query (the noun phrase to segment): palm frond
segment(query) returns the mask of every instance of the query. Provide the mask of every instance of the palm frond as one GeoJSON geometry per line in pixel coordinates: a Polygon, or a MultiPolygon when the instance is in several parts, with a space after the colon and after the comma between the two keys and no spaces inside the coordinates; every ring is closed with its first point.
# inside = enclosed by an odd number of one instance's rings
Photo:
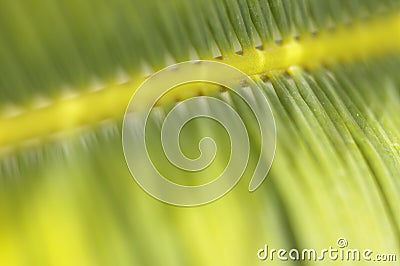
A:
{"type": "MultiPolygon", "coordinates": [[[[375,252],[400,254],[400,150],[399,139],[400,59],[399,55],[400,5],[397,0],[365,1],[272,0],[136,1],[40,1],[5,0],[0,5],[0,109],[0,152],[0,265],[258,265],[257,251],[266,243],[275,248],[329,248],[340,237],[345,237],[352,248],[370,249],[375,252]],[[123,156],[120,131],[122,116],[133,90],[150,74],[170,64],[191,59],[208,59],[225,62],[251,75],[270,103],[276,120],[278,141],[275,159],[267,181],[258,192],[248,194],[246,182],[256,162],[254,150],[243,180],[234,191],[214,203],[196,208],[178,208],[161,203],[145,194],[132,180],[123,156]]],[[[223,130],[214,123],[193,124],[186,132],[187,154],[196,155],[195,142],[205,134],[214,135],[224,149],[229,148],[223,130]]],[[[227,155],[223,152],[209,172],[192,175],[195,183],[224,167],[227,155]]],[[[164,114],[189,94],[177,93],[159,107],[164,114]]],[[[227,95],[210,89],[204,93],[225,100],[227,95]]],[[[229,95],[236,110],[246,112],[241,102],[229,95]]],[[[353,265],[345,261],[324,261],[322,265],[353,265]]],[[[155,136],[161,127],[155,118],[151,125],[155,136]]],[[[253,148],[257,140],[255,129],[251,130],[253,148]]],[[[173,173],[164,159],[162,168],[167,172],[173,173]]],[[[185,182],[185,175],[177,176],[178,182],[185,182]]],[[[314,262],[300,261],[292,264],[310,264],[314,262]]],[[[155,154],[161,150],[155,141],[155,154]]]]}

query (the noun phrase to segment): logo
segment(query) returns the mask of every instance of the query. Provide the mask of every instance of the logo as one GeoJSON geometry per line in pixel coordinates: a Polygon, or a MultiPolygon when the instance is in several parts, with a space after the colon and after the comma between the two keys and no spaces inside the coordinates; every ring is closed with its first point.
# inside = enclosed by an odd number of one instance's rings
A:
{"type": "Polygon", "coordinates": [[[134,93],[127,108],[123,122],[122,137],[123,149],[127,165],[134,179],[147,193],[163,202],[180,206],[196,206],[211,202],[223,196],[236,185],[244,174],[250,172],[251,177],[248,190],[255,191],[266,178],[274,157],[276,133],[273,115],[267,100],[263,93],[253,80],[241,71],[225,64],[213,61],[198,60],[177,64],[166,68],[149,77],[134,93]],[[200,184],[190,184],[190,176],[195,176],[204,182],[200,184]],[[168,99],[176,100],[176,95],[187,95],[172,105],[168,99]],[[222,132],[213,136],[204,135],[215,131],[222,132]],[[218,175],[212,180],[208,180],[210,173],[218,175]],[[164,108],[159,106],[162,101],[170,108],[164,108]],[[204,120],[206,125],[201,126],[197,120],[204,120]],[[181,182],[176,181],[173,177],[179,177],[181,182]],[[224,143],[219,145],[217,139],[224,143]],[[221,168],[222,163],[226,164],[221,168]]]}

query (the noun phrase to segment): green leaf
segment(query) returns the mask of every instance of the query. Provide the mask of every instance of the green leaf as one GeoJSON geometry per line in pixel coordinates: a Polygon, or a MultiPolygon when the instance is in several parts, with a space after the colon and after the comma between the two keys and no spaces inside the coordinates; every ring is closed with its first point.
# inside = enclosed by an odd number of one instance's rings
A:
{"type": "MultiPolygon", "coordinates": [[[[400,255],[400,82],[399,1],[275,0],[173,0],[61,1],[3,0],[0,7],[0,265],[256,265],[260,264],[281,265],[279,260],[260,262],[256,252],[267,244],[271,248],[323,249],[337,246],[337,238],[346,238],[350,248],[369,249],[375,253],[400,255]],[[246,187],[257,162],[259,140],[258,132],[244,104],[231,94],[217,90],[198,89],[192,95],[209,95],[231,103],[243,116],[251,138],[250,160],[242,181],[226,196],[210,204],[194,208],[180,208],[162,203],[146,194],[133,180],[126,166],[121,143],[122,117],[130,96],[146,76],[174,63],[192,59],[210,59],[237,67],[253,78],[270,103],[277,128],[277,147],[273,165],[267,178],[259,190],[249,193],[246,187]]],[[[194,157],[198,155],[197,142],[203,135],[215,135],[223,151],[230,147],[222,127],[209,122],[192,124],[183,134],[184,152],[194,157]]],[[[159,121],[177,102],[189,95],[181,92],[173,95],[158,109],[162,115],[150,121],[154,136],[161,130],[159,121]]],[[[206,172],[193,174],[193,183],[209,180],[225,166],[228,152],[223,152],[206,172]]],[[[164,172],[176,174],[157,146],[155,150],[164,172]]],[[[323,265],[354,265],[352,261],[331,261],[326,257],[323,265]]],[[[174,176],[180,182],[187,182],[186,173],[174,176]]],[[[287,263],[313,265],[312,260],[287,263]]]]}

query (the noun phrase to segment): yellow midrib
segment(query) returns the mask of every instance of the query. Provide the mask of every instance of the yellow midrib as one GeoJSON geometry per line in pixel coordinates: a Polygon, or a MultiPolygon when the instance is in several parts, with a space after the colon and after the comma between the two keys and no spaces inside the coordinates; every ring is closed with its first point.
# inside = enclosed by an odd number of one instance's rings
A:
{"type": "MultiPolygon", "coordinates": [[[[400,50],[400,14],[393,15],[360,23],[356,23],[349,26],[337,28],[333,31],[320,32],[315,36],[305,37],[299,40],[292,40],[280,45],[274,46],[266,50],[246,49],[242,55],[234,54],[225,58],[212,60],[222,61],[241,70],[248,75],[262,74],[272,70],[286,69],[291,66],[313,67],[322,64],[329,64],[378,55],[400,50]]],[[[43,108],[34,108],[15,116],[9,117],[0,117],[0,147],[14,147],[28,140],[45,138],[59,132],[67,132],[80,126],[93,124],[108,118],[122,117],[128,103],[136,88],[144,81],[145,77],[139,76],[131,79],[134,81],[128,83],[108,86],[98,91],[81,93],[72,98],[57,100],[43,108]]],[[[176,95],[171,97],[182,99],[189,95],[176,95]]]]}

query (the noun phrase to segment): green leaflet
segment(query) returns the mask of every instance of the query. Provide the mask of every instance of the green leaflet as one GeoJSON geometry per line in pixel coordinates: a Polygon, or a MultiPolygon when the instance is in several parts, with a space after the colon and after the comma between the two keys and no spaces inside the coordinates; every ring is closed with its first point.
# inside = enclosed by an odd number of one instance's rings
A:
{"type": "Polygon", "coordinates": [[[41,5],[33,1],[15,1],[7,0],[2,3],[0,26],[1,32],[0,60],[2,97],[0,99],[4,103],[29,104],[32,96],[42,95],[52,98],[57,97],[61,89],[68,88],[86,90],[93,86],[94,79],[104,83],[116,77],[121,69],[129,75],[138,71],[144,63],[156,71],[167,64],[166,57],[171,57],[176,61],[188,60],[192,49],[203,59],[215,55],[213,49],[217,46],[220,50],[216,54],[224,54],[241,49],[239,43],[244,46],[252,44],[270,46],[273,41],[293,37],[294,32],[305,34],[334,26],[344,25],[361,17],[373,16],[384,12],[395,11],[398,6],[397,1],[330,1],[254,1],[193,1],[189,4],[185,1],[174,0],[170,4],[164,1],[131,1],[119,0],[112,3],[105,1],[67,1],[42,1],[41,5]],[[324,19],[331,23],[322,23],[324,19]]]}

